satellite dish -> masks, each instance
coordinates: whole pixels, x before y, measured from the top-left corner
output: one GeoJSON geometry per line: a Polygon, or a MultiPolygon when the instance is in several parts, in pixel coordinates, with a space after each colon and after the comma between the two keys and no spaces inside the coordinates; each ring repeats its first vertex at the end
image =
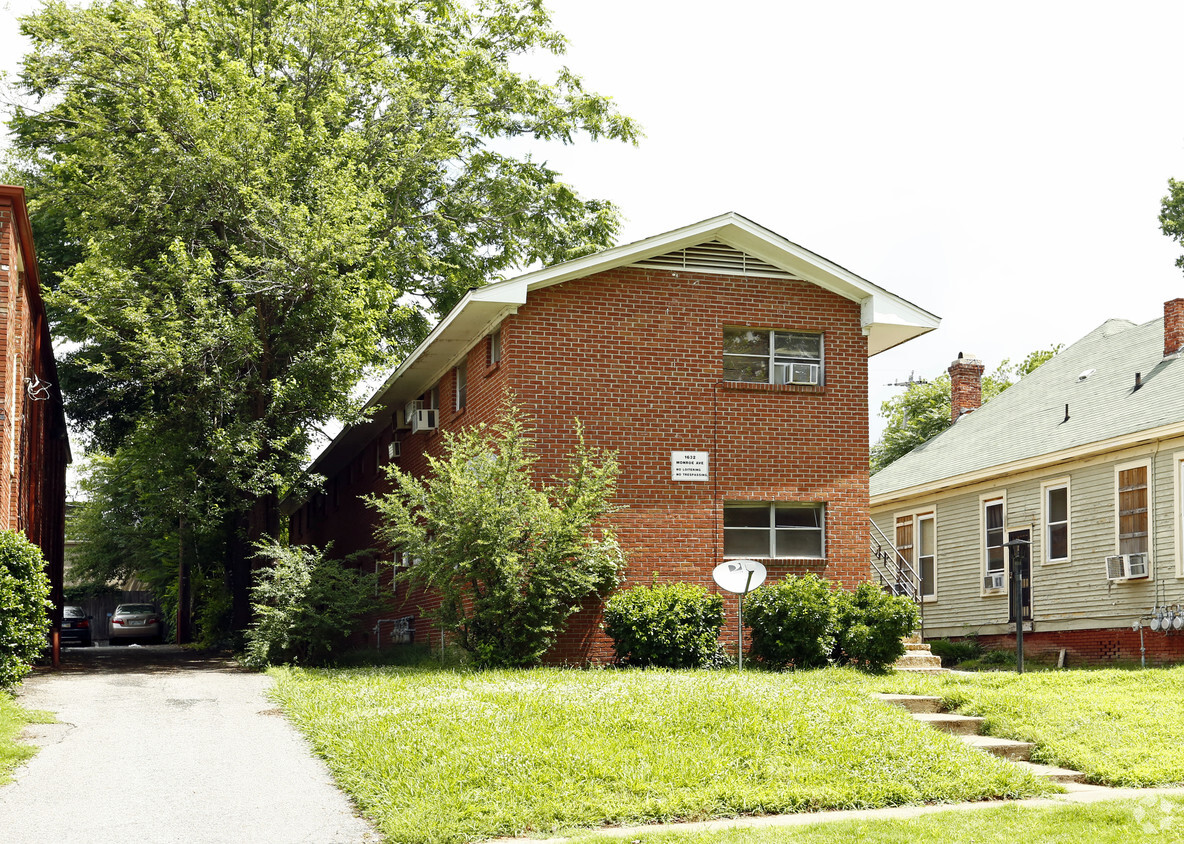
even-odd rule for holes
{"type": "Polygon", "coordinates": [[[713,579],[720,588],[733,594],[744,595],[754,590],[764,582],[767,573],[766,568],[763,564],[757,561],[744,559],[726,561],[716,566],[713,571],[713,579]]]}

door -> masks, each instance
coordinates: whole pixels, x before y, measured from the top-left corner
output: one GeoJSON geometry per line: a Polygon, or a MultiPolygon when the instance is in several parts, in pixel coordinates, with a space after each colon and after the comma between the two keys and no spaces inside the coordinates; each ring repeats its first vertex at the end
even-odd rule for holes
{"type": "MultiPolygon", "coordinates": [[[[1032,621],[1031,606],[1031,549],[1029,544],[1012,545],[1007,549],[1011,563],[1020,567],[1021,577],[1020,599],[1022,603],[1022,617],[1024,622],[1032,621]]],[[[1030,543],[1030,529],[1008,532],[1008,543],[1018,540],[1030,543]]],[[[1015,624],[1016,620],[1016,603],[1014,594],[1009,593],[1009,623],[1015,624]]],[[[1014,573],[1009,567],[1008,571],[1009,581],[1009,590],[1014,591],[1011,586],[1014,582],[1014,573]]]]}

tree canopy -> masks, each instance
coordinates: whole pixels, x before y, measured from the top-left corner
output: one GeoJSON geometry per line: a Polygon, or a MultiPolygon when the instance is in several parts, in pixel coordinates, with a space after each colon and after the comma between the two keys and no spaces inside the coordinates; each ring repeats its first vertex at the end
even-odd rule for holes
{"type": "MultiPolygon", "coordinates": [[[[886,424],[881,437],[871,449],[870,467],[873,474],[877,472],[951,426],[950,378],[948,374],[943,374],[931,380],[911,382],[903,394],[882,403],[880,413],[886,424]]],[[[984,375],[982,382],[982,400],[984,404],[1051,358],[1063,348],[1060,343],[1047,349],[1034,351],[1016,365],[1005,359],[994,372],[984,375]]]]}
{"type": "Polygon", "coordinates": [[[571,258],[610,244],[619,224],[616,209],[606,201],[582,198],[543,162],[503,152],[499,139],[520,137],[572,142],[577,136],[635,141],[639,128],[566,68],[546,82],[513,71],[514,57],[537,50],[561,53],[565,44],[538,0],[101,0],[82,7],[51,0],[21,23],[33,43],[16,83],[21,100],[11,111],[12,167],[27,185],[55,333],[70,343],[60,367],[68,413],[102,453],[135,448],[135,465],[171,510],[156,514],[165,523],[200,508],[203,528],[222,534],[241,627],[245,620],[249,542],[278,529],[274,498],[297,479],[313,431],[331,418],[356,419],[349,391],[364,373],[397,361],[466,291],[516,267],[571,258]]]}

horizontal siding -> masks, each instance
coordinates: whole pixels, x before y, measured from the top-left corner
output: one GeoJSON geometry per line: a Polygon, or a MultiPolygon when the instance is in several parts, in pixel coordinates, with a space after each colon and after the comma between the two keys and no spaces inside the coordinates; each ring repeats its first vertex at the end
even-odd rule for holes
{"type": "Polygon", "coordinates": [[[983,572],[980,504],[982,496],[1006,494],[1005,525],[1007,532],[1030,528],[1032,541],[1032,611],[1036,630],[1124,627],[1147,615],[1159,600],[1167,604],[1184,603],[1184,578],[1177,577],[1180,524],[1179,461],[1184,458],[1184,439],[1160,444],[1158,450],[1128,451],[1114,458],[1096,459],[1010,479],[998,486],[981,485],[939,498],[876,509],[872,519],[891,538],[895,515],[932,509],[936,512],[937,540],[937,599],[925,605],[926,634],[934,637],[1001,632],[1006,629],[1009,602],[1005,595],[984,595],[981,588],[983,572]],[[1115,467],[1143,459],[1152,460],[1151,532],[1152,578],[1113,584],[1106,579],[1105,557],[1116,553],[1115,467]],[[1041,484],[1067,478],[1070,484],[1070,560],[1045,564],[1041,484]]]}

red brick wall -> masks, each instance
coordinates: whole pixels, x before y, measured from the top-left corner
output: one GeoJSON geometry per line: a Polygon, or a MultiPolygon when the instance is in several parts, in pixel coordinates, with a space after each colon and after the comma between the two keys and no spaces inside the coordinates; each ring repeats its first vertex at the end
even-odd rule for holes
{"type": "Polygon", "coordinates": [[[0,405],[4,415],[0,422],[0,528],[20,531],[40,547],[47,562],[55,602],[54,623],[60,622],[64,536],[65,482],[68,446],[48,328],[40,295],[32,237],[22,190],[0,185],[0,405]],[[41,385],[35,396],[29,392],[28,381],[35,377],[41,385]]]}
{"type": "MultiPolygon", "coordinates": [[[[812,571],[850,586],[868,577],[867,350],[858,304],[804,282],[625,268],[538,290],[503,325],[502,365],[488,369],[484,339],[468,355],[468,407],[454,414],[452,372],[439,382],[442,429],[495,419],[506,388],[512,389],[521,408],[535,421],[539,473],[544,477],[560,472],[575,442],[573,420],[580,419],[589,445],[617,451],[621,467],[616,503],[625,508],[611,520],[630,559],[626,583],[684,580],[715,589],[710,572],[723,558],[722,504],[726,501],[822,502],[826,508],[826,559],[767,561],[772,579],[790,572],[812,571]],[[722,383],[722,335],[726,325],[823,333],[826,381],[820,388],[722,383]],[[706,451],[710,456],[710,481],[672,482],[670,459],[674,450],[706,451]]],[[[299,542],[335,540],[338,551],[370,543],[370,513],[355,500],[358,493],[385,490],[385,482],[363,473],[334,510],[331,480],[325,517],[309,531],[292,530],[299,542]]],[[[599,604],[590,601],[552,653],[553,661],[578,663],[612,658],[611,645],[599,630],[599,604]]],[[[403,436],[401,466],[417,473],[424,470],[423,451],[438,452],[440,432],[403,436]]],[[[735,597],[727,596],[726,607],[734,614],[735,597]]]]}
{"type": "MultiPolygon", "coordinates": [[[[1037,656],[1057,656],[1062,648],[1066,649],[1068,665],[1105,665],[1116,660],[1137,661],[1141,659],[1140,633],[1129,627],[1122,628],[1063,631],[1025,632],[1024,637],[1024,653],[1026,658],[1037,656]]],[[[1184,631],[1155,632],[1146,626],[1142,632],[1142,642],[1148,664],[1164,664],[1184,662],[1184,631]]],[[[979,636],[976,640],[987,649],[1015,651],[1015,634],[979,636]]]]}

